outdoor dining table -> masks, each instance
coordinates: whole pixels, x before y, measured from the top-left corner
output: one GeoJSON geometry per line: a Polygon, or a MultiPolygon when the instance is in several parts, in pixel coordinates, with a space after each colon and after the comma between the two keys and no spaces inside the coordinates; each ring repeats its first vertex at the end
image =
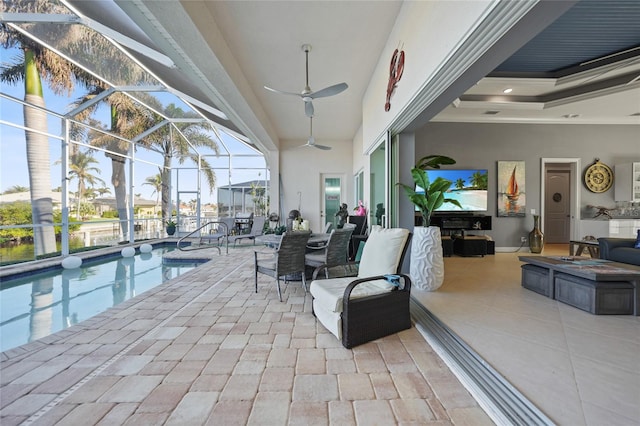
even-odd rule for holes
{"type": "MultiPolygon", "coordinates": [[[[282,239],[282,235],[270,234],[267,234],[256,237],[256,241],[265,245],[269,247],[276,248],[278,247],[282,239]]],[[[306,245],[312,246],[321,245],[327,242],[329,239],[330,233],[312,233],[306,245]]]]}
{"type": "MultiPolygon", "coordinates": [[[[268,247],[273,249],[277,249],[282,239],[282,235],[270,234],[266,234],[264,235],[258,236],[254,239],[259,243],[261,243],[268,247]]],[[[328,241],[330,234],[328,233],[312,233],[308,239],[307,246],[318,246],[322,245],[328,241]]],[[[285,276],[286,279],[292,281],[301,281],[301,273],[295,273],[285,276]]]]}

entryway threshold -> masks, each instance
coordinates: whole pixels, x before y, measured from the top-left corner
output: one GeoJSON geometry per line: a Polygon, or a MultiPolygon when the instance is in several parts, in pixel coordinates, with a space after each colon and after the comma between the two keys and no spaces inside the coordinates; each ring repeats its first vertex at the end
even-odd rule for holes
{"type": "Polygon", "coordinates": [[[411,302],[411,314],[416,326],[419,331],[476,400],[491,419],[498,425],[519,425],[526,426],[537,425],[544,426],[556,424],[514,387],[502,376],[488,364],[468,345],[434,315],[420,303],[412,297],[411,302]]]}

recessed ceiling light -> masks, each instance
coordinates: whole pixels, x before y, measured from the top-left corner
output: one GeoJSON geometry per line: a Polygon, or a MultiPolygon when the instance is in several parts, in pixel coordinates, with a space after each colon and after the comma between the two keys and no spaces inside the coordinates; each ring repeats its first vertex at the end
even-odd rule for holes
{"type": "Polygon", "coordinates": [[[511,88],[507,88],[503,90],[503,93],[506,94],[510,93],[514,90],[511,88]]]}
{"type": "Polygon", "coordinates": [[[568,118],[571,119],[580,117],[580,114],[567,114],[563,115],[564,118],[568,118]]]}
{"type": "Polygon", "coordinates": [[[495,115],[501,112],[497,110],[488,110],[483,113],[483,114],[488,115],[495,115]]]}

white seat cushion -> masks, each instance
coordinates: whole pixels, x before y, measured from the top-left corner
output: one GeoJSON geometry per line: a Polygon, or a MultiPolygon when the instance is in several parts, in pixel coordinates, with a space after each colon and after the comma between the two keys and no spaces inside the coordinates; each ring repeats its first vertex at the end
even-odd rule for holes
{"type": "Polygon", "coordinates": [[[324,327],[340,340],[342,337],[342,324],[341,313],[333,312],[320,305],[316,299],[314,299],[313,304],[313,310],[316,317],[324,327]]]}
{"type": "Polygon", "coordinates": [[[276,263],[275,258],[271,257],[271,258],[262,259],[258,259],[258,267],[274,270],[275,270],[276,266],[276,263]]]}
{"type": "MultiPolygon", "coordinates": [[[[342,278],[336,278],[320,280],[314,280],[310,286],[310,292],[314,299],[314,303],[316,302],[326,310],[331,312],[338,313],[343,312],[343,301],[344,291],[349,283],[357,279],[356,277],[346,277],[342,278]]],[[[385,280],[374,280],[374,281],[363,283],[357,286],[351,293],[351,299],[383,293],[391,290],[395,287],[385,280]]]]}
{"type": "Polygon", "coordinates": [[[321,265],[325,263],[326,255],[325,251],[320,250],[320,252],[318,253],[307,253],[305,256],[305,262],[309,264],[310,263],[321,265]]]}

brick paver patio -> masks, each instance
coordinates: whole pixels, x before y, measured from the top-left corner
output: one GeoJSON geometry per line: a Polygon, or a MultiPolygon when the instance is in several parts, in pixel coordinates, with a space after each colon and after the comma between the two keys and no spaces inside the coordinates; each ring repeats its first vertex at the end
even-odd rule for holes
{"type": "Polygon", "coordinates": [[[208,424],[313,425],[339,424],[343,425],[434,424],[477,425],[493,423],[415,328],[347,350],[317,322],[311,312],[311,298],[297,281],[283,286],[283,302],[279,302],[273,279],[261,275],[258,294],[253,290],[252,246],[233,249],[194,270],[86,321],[48,337],[1,354],[0,369],[1,422],[3,426],[22,424],[99,425],[141,424],[192,425],[208,424]]]}

